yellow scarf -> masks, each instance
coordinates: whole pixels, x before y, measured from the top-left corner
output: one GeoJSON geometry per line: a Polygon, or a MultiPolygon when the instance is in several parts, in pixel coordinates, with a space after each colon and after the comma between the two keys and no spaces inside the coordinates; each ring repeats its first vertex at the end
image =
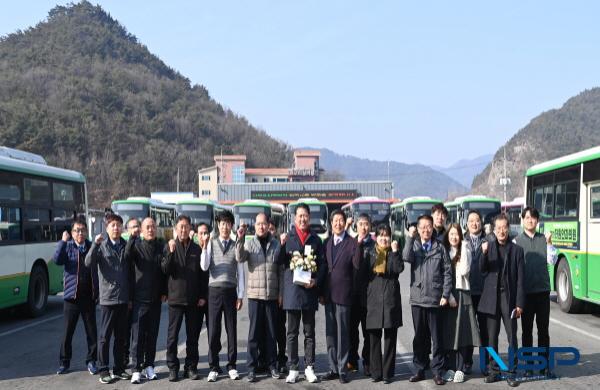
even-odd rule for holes
{"type": "Polygon", "coordinates": [[[387,256],[389,249],[387,248],[382,248],[377,245],[376,246],[376,260],[375,264],[373,268],[373,272],[379,274],[385,273],[386,270],[387,256]]]}

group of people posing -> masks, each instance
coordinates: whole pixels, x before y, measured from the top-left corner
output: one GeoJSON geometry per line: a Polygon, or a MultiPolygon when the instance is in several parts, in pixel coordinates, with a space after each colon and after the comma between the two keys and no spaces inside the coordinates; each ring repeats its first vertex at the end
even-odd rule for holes
{"type": "MultiPolygon", "coordinates": [[[[357,216],[357,238],[346,232],[350,222],[340,209],[331,213],[331,235],[324,243],[310,228],[310,208],[304,204],[296,206],[293,229],[280,235],[266,213],[256,215],[253,238],[246,239],[247,226],[241,226],[232,234],[234,218],[230,211],[219,212],[213,234],[205,223],[193,230],[188,216],[178,216],[173,239],[166,242],[157,237],[156,222],[151,218],[127,221],[128,241],[122,239],[123,221],[116,213],[105,216],[107,234],[88,239],[85,219],[76,219],[57,245],[54,261],[64,267],[64,335],[61,343],[59,375],[69,371],[72,339],[79,316],[83,319],[88,342],[87,367],[90,374],[98,374],[100,383],[109,383],[118,378],[136,383],[157,378],[154,368],[162,302],[168,303],[167,363],[170,382],[179,380],[178,337],[185,318],[186,348],[183,377],[198,380],[198,341],[204,320],[207,328],[209,373],[206,381],[215,382],[223,372],[219,361],[223,318],[227,337],[227,374],[232,381],[241,378],[237,370],[237,314],[247,296],[249,323],[247,342],[247,381],[256,382],[258,373],[266,371],[271,377],[295,384],[300,375],[298,338],[301,324],[304,336],[304,377],[309,383],[332,379],[347,384],[349,371],[357,371],[362,356],[363,372],[375,382],[392,383],[395,371],[397,330],[403,325],[399,276],[410,263],[410,303],[414,328],[413,361],[417,371],[408,381],[415,382],[425,379],[425,371],[431,368],[434,383],[461,382],[472,372],[474,346],[491,346],[497,351],[501,320],[511,347],[517,348],[517,318],[522,317],[522,345],[532,346],[533,320],[537,319],[538,347],[548,347],[550,289],[547,264],[557,261],[551,237],[537,234],[538,211],[529,207],[523,211],[524,232],[511,241],[508,220],[502,213],[494,219],[493,233],[486,236],[478,211],[469,212],[466,234],[458,224],[446,225],[447,211],[443,205],[434,206],[431,214],[419,217],[416,227],[410,227],[403,248],[393,239],[389,225],[383,224],[372,229],[368,214],[357,216]],[[315,316],[320,304],[325,308],[325,334],[329,369],[320,379],[315,373],[315,316]],[[292,260],[300,256],[315,264],[309,278],[302,281],[292,260]],[[112,375],[109,369],[110,341],[114,336],[112,375]],[[97,338],[96,305],[100,304],[100,332],[97,338]],[[360,327],[364,345],[359,357],[360,327]],[[126,372],[131,353],[132,374],[126,372]]],[[[499,366],[492,358],[484,373],[486,384],[501,379],[499,366]]],[[[507,374],[508,385],[517,386],[514,361],[507,374]]]]}

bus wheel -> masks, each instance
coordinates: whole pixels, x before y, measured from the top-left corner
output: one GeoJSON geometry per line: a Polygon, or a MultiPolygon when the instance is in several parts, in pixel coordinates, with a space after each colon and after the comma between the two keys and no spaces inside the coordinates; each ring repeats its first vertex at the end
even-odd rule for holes
{"type": "Polygon", "coordinates": [[[47,273],[40,265],[33,267],[30,277],[28,291],[28,296],[26,306],[26,314],[32,317],[37,317],[44,313],[47,303],[49,290],[47,273]]]}
{"type": "Polygon", "coordinates": [[[571,277],[570,268],[566,259],[562,258],[559,263],[556,276],[555,277],[555,283],[557,294],[557,301],[562,311],[569,313],[577,313],[582,310],[583,302],[573,296],[573,286],[571,277]]]}

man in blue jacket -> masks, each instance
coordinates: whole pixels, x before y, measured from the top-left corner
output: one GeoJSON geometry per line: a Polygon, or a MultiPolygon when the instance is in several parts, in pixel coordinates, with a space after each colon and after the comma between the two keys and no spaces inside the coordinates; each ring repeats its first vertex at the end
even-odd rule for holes
{"type": "Polygon", "coordinates": [[[63,374],[67,372],[70,366],[70,360],[72,356],[72,339],[80,314],[83,320],[87,339],[88,349],[86,360],[88,371],[94,376],[97,372],[96,364],[97,354],[97,332],[95,312],[95,308],[98,297],[98,278],[96,272],[85,267],[84,260],[91,246],[91,242],[87,238],[87,225],[84,218],[80,217],[73,221],[71,229],[71,236],[67,231],[63,232],[62,239],[58,242],[56,251],[52,260],[58,265],[64,265],[64,310],[64,330],[60,352],[60,366],[56,374],[63,374]]]}

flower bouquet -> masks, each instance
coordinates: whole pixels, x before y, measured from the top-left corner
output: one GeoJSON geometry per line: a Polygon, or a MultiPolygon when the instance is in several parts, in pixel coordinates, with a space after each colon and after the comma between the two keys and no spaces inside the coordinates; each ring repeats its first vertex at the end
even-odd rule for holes
{"type": "Polygon", "coordinates": [[[294,284],[303,286],[309,283],[312,277],[312,273],[317,271],[317,264],[315,258],[314,251],[307,245],[305,248],[305,252],[304,257],[299,251],[295,251],[292,253],[292,257],[290,261],[290,268],[293,272],[293,282],[294,284]]]}

